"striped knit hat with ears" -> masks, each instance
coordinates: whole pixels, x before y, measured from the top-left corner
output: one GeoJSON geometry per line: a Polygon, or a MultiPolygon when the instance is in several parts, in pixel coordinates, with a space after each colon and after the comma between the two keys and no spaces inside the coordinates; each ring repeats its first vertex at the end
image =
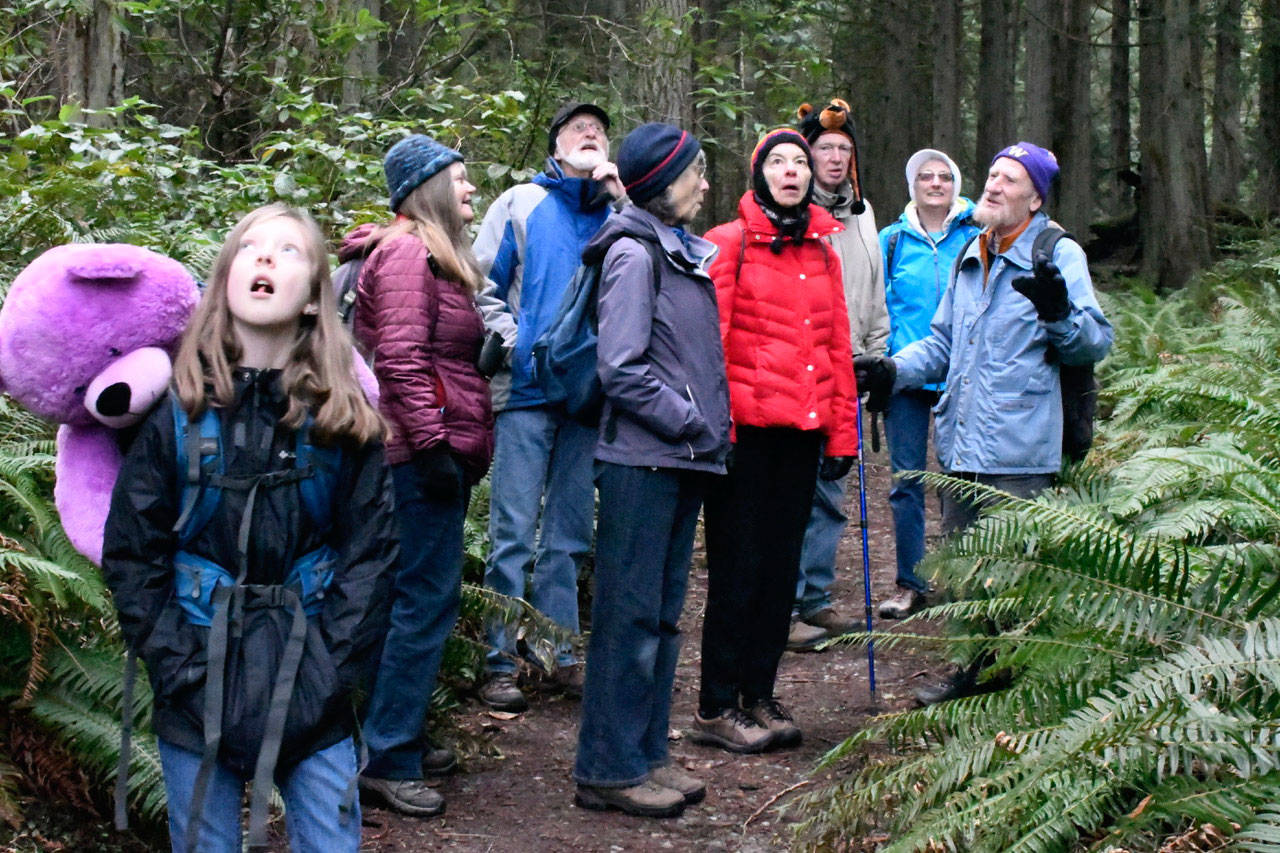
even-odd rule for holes
{"type": "Polygon", "coordinates": [[[850,178],[853,195],[852,213],[859,216],[866,208],[862,193],[859,170],[859,159],[856,135],[849,104],[841,99],[833,98],[828,105],[817,111],[808,103],[804,103],[797,109],[798,127],[801,133],[812,146],[823,133],[831,131],[842,133],[848,137],[853,147],[850,169],[850,178]]]}

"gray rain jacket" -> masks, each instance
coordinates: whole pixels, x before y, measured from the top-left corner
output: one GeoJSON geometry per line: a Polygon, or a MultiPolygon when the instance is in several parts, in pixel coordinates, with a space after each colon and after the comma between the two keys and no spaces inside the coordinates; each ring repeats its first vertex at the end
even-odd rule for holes
{"type": "Polygon", "coordinates": [[[595,458],[620,465],[668,467],[722,473],[730,442],[729,395],[714,286],[705,268],[717,249],[707,241],[689,234],[687,247],[673,229],[634,204],[609,219],[583,252],[583,263],[592,264],[604,258],[599,297],[598,370],[605,400],[595,458]],[[656,270],[650,250],[639,241],[659,244],[665,258],[656,270]]]}

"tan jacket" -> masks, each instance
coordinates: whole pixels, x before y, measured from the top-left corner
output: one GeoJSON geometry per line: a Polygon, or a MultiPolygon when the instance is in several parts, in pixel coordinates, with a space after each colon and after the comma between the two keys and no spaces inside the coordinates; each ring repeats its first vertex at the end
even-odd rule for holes
{"type": "Polygon", "coordinates": [[[814,183],[813,202],[826,209],[845,227],[844,231],[827,238],[840,255],[843,272],[843,282],[849,318],[853,353],[883,355],[886,351],[890,330],[889,318],[886,305],[883,263],[873,209],[868,201],[864,213],[854,216],[851,211],[852,203],[851,186],[847,180],[838,193],[829,193],[814,183]]]}

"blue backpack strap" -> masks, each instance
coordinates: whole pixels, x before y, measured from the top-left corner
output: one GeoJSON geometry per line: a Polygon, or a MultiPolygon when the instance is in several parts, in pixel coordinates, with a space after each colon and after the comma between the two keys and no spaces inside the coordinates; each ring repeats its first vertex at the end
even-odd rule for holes
{"type": "Polygon", "coordinates": [[[212,482],[211,473],[223,473],[225,466],[221,436],[221,425],[216,411],[212,408],[206,409],[196,429],[192,429],[186,412],[176,396],[171,396],[171,407],[174,419],[181,512],[173,530],[178,535],[179,547],[185,547],[210,520],[221,502],[221,488],[212,482]]]}
{"type": "Polygon", "coordinates": [[[337,447],[318,447],[310,442],[310,432],[314,419],[309,415],[302,427],[296,432],[295,449],[295,464],[298,469],[312,468],[311,475],[300,481],[299,488],[305,509],[318,529],[326,530],[332,521],[332,505],[342,461],[342,451],[337,447]]]}

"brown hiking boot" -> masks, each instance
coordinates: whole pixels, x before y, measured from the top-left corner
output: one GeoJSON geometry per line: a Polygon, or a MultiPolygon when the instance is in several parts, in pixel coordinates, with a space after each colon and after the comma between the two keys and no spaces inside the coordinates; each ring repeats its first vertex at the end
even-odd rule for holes
{"type": "Polygon", "coordinates": [[[925,606],[926,602],[925,595],[909,587],[901,587],[896,595],[882,602],[877,610],[881,619],[901,619],[911,615],[925,606]]]}
{"type": "Polygon", "coordinates": [[[802,733],[791,714],[775,699],[770,698],[758,702],[746,709],[746,713],[774,735],[773,747],[784,748],[798,746],[802,740],[802,733]]]}
{"type": "Polygon", "coordinates": [[[802,620],[804,624],[824,629],[828,638],[837,637],[851,632],[858,629],[858,624],[855,619],[845,616],[832,607],[827,607],[802,620]]]}
{"type": "Polygon", "coordinates": [[[705,783],[699,779],[685,772],[673,764],[669,764],[655,768],[651,771],[650,780],[662,786],[676,791],[682,794],[686,805],[691,805],[702,801],[705,797],[707,790],[705,783]]]}
{"type": "Polygon", "coordinates": [[[552,677],[554,683],[560,690],[565,697],[572,699],[582,699],[585,681],[585,663],[581,662],[558,666],[552,677]]]}
{"type": "Polygon", "coordinates": [[[420,779],[406,779],[402,780],[382,779],[360,776],[358,782],[360,790],[376,802],[403,814],[416,817],[430,817],[442,814],[445,809],[444,798],[420,779]]]}
{"type": "Polygon", "coordinates": [[[823,628],[808,624],[802,621],[793,621],[787,639],[786,647],[788,651],[802,652],[815,651],[817,646],[829,637],[827,631],[823,628]]]}
{"type": "Polygon", "coordinates": [[[574,800],[579,807],[595,810],[616,809],[631,815],[662,818],[679,816],[686,806],[685,796],[679,791],[662,786],[650,779],[638,785],[624,788],[598,787],[578,784],[574,800]]]}
{"type": "Polygon", "coordinates": [[[501,673],[492,676],[482,685],[478,693],[480,699],[485,705],[494,710],[519,713],[528,709],[528,701],[517,685],[515,678],[511,674],[501,673]]]}
{"type": "Polygon", "coordinates": [[[760,753],[774,745],[774,734],[754,718],[738,708],[731,708],[712,718],[704,718],[695,711],[693,731],[690,738],[696,743],[714,746],[736,753],[760,753]]]}

